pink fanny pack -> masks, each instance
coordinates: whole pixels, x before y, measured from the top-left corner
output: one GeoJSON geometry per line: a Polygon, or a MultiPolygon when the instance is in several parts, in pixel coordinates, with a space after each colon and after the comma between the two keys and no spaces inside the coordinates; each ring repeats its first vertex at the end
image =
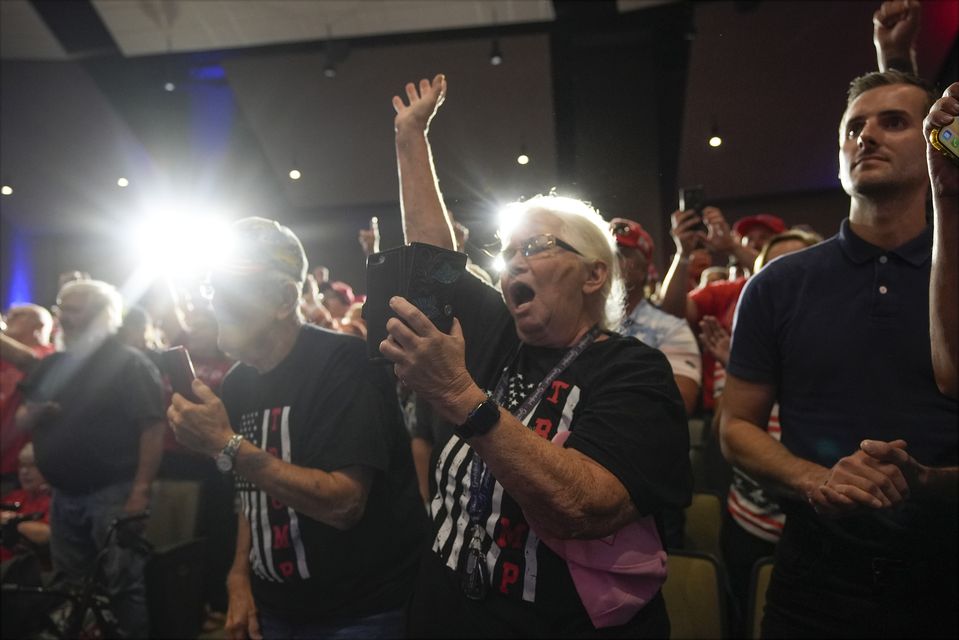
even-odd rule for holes
{"type": "MultiPolygon", "coordinates": [[[[659,591],[667,575],[667,557],[652,516],[646,516],[603,538],[591,540],[562,540],[540,535],[534,522],[527,520],[538,537],[552,550],[566,561],[575,586],[595,628],[618,626],[630,621],[659,591]]],[[[554,437],[553,443],[562,446],[570,432],[565,430],[554,437]]]]}

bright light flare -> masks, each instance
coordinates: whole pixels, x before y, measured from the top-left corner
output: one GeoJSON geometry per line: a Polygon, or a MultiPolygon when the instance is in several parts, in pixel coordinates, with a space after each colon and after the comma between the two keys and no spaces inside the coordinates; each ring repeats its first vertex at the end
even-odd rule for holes
{"type": "Polygon", "coordinates": [[[192,215],[182,210],[173,210],[167,213],[149,216],[136,230],[134,245],[142,267],[154,276],[185,277],[200,277],[206,271],[223,262],[232,250],[233,240],[231,225],[222,217],[215,215],[192,215]]]}
{"type": "Polygon", "coordinates": [[[0,194],[5,195],[3,196],[8,196],[13,194],[13,189],[11,186],[7,185],[3,185],[0,189],[0,194]]]}
{"type": "Polygon", "coordinates": [[[300,171],[296,169],[291,169],[293,170],[290,170],[288,175],[291,180],[296,180],[300,179],[302,175],[300,171]]]}
{"type": "Polygon", "coordinates": [[[492,264],[492,268],[498,273],[502,272],[506,268],[506,264],[504,259],[503,259],[502,255],[497,255],[494,259],[492,264]]]}
{"type": "Polygon", "coordinates": [[[530,158],[527,154],[523,153],[518,156],[516,162],[521,165],[526,165],[530,162],[530,158]]]}
{"type": "Polygon", "coordinates": [[[129,180],[124,177],[120,177],[117,181],[117,186],[123,188],[127,187],[129,184],[129,180]]]}
{"type": "Polygon", "coordinates": [[[722,138],[719,136],[713,136],[709,138],[708,143],[711,147],[716,148],[721,146],[723,142],[722,138]]]}

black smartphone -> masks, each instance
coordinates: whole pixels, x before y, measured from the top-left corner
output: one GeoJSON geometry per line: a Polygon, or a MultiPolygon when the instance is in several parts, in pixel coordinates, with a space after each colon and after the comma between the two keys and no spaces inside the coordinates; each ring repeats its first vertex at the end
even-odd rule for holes
{"type": "Polygon", "coordinates": [[[422,243],[412,243],[408,245],[369,255],[367,262],[367,299],[363,308],[363,317],[367,324],[367,354],[370,360],[386,362],[379,350],[379,345],[387,337],[386,322],[396,315],[389,306],[389,300],[394,296],[402,296],[427,316],[437,328],[448,334],[453,323],[452,289],[465,271],[466,254],[422,243]]]}
{"type": "MultiPolygon", "coordinates": [[[[702,185],[695,185],[681,188],[679,192],[679,211],[694,210],[701,218],[703,213],[703,209],[705,205],[704,198],[704,189],[702,185]]],[[[700,221],[692,230],[708,233],[708,228],[704,222],[700,221]]]]}
{"type": "Polygon", "coordinates": [[[192,382],[196,377],[194,368],[188,350],[182,346],[175,346],[161,352],[162,361],[164,372],[167,376],[174,392],[178,393],[191,402],[200,403],[201,401],[192,390],[192,382]]]}

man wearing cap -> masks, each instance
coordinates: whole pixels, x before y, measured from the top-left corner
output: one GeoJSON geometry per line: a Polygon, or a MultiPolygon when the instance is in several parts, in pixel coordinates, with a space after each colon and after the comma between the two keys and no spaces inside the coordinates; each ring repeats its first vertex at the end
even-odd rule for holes
{"type": "Polygon", "coordinates": [[[622,218],[615,218],[609,223],[617,244],[618,255],[627,291],[626,316],[618,333],[638,338],[646,344],[662,351],[666,356],[683,399],[687,414],[691,415],[696,406],[702,377],[700,352],[695,337],[687,323],[658,309],[647,300],[646,289],[648,281],[655,268],[652,261],[654,245],[651,237],[638,222],[622,218]]]}
{"type": "Polygon", "coordinates": [[[211,274],[221,350],[240,361],[222,382],[222,402],[201,382],[192,383],[199,404],[175,394],[168,415],[180,442],[213,458],[221,472],[234,471],[240,508],[235,560],[228,577],[229,603],[226,628],[230,637],[319,637],[334,636],[395,637],[404,633],[404,611],[427,525],[415,481],[409,443],[392,384],[384,368],[368,364],[362,340],[304,324],[297,310],[307,265],[302,245],[290,229],[264,218],[247,218],[234,224],[236,247],[229,265],[211,274]]]}
{"type": "MultiPolygon", "coordinates": [[[[784,232],[787,228],[784,222],[779,217],[769,214],[764,213],[745,217],[736,221],[733,226],[734,240],[738,237],[739,244],[746,246],[758,254],[766,243],[772,236],[784,232]]],[[[744,266],[751,271],[755,257],[752,262],[748,262],[744,266]]]]}

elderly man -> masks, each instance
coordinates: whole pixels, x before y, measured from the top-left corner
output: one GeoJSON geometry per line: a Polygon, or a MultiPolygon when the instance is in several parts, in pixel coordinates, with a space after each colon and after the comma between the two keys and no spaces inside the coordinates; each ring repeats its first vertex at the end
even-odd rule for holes
{"type": "Polygon", "coordinates": [[[696,408],[702,377],[702,366],[700,353],[695,336],[686,322],[662,311],[648,301],[646,291],[653,257],[654,245],[651,237],[638,222],[622,218],[615,218],[609,223],[616,242],[618,255],[626,289],[626,316],[619,330],[623,335],[636,337],[646,344],[662,351],[669,362],[678,388],[683,399],[687,415],[691,415],[696,408]]]}
{"type": "Polygon", "coordinates": [[[425,534],[425,518],[416,485],[409,445],[392,382],[384,369],[368,364],[362,340],[305,324],[297,310],[308,263],[301,244],[290,229],[264,218],[247,218],[234,225],[237,247],[229,265],[212,273],[213,307],[219,326],[219,349],[241,362],[223,380],[220,401],[201,381],[192,383],[198,405],[175,393],[168,414],[179,441],[194,450],[214,458],[221,472],[234,472],[240,508],[235,558],[228,577],[229,604],[226,627],[229,637],[395,637],[403,633],[405,621],[403,606],[408,599],[425,534]]]}
{"type": "Polygon", "coordinates": [[[837,236],[816,246],[773,262],[746,285],[737,313],[728,372],[721,429],[723,449],[732,463],[779,492],[787,517],[768,594],[764,628],[765,636],[955,637],[957,630],[957,404],[938,391],[933,375],[928,328],[931,230],[926,224],[925,207],[928,193],[922,120],[934,99],[922,80],[897,71],[868,74],[852,82],[839,133],[840,179],[850,198],[850,211],[837,236]],[[782,443],[771,437],[764,429],[772,404],[779,401],[782,443]]]}
{"type": "Polygon", "coordinates": [[[25,375],[40,359],[53,352],[50,338],[53,322],[50,312],[42,306],[31,304],[15,305],[9,309],[6,320],[6,326],[0,336],[0,444],[0,473],[2,477],[2,494],[15,487],[18,474],[18,454],[29,439],[29,433],[16,428],[14,417],[22,397],[17,386],[25,375]]]}
{"type": "MultiPolygon", "coordinates": [[[[623,312],[622,286],[609,225],[585,203],[567,198],[540,197],[511,206],[503,238],[502,294],[469,274],[456,284],[452,335],[441,334],[412,304],[398,297],[390,303],[401,319],[388,321],[389,336],[379,350],[394,363],[395,373],[442,417],[457,425],[452,436],[434,449],[436,491],[431,502],[434,548],[425,556],[411,607],[411,635],[447,637],[668,636],[669,622],[659,590],[666,571],[659,524],[663,508],[687,505],[691,487],[687,429],[681,400],[663,354],[634,339],[614,334],[623,312]],[[616,581],[623,599],[611,607],[603,607],[604,590],[586,588],[590,577],[616,581]],[[622,553],[639,555],[628,579],[607,571],[622,553]],[[591,550],[596,564],[582,565],[591,550]]],[[[452,248],[453,239],[432,168],[426,130],[445,93],[444,77],[405,86],[409,104],[394,96],[396,139],[406,239],[452,248]]]]}
{"type": "MultiPolygon", "coordinates": [[[[51,516],[51,551],[54,567],[72,579],[84,579],[104,544],[108,526],[117,515],[139,512],[148,507],[151,487],[161,459],[164,423],[162,388],[158,371],[140,352],[122,345],[114,336],[121,319],[121,298],[114,287],[98,280],[71,281],[62,287],[58,299],[58,315],[66,350],[42,360],[22,385],[26,402],[17,412],[17,425],[31,430],[38,467],[53,489],[51,516]]],[[[131,550],[122,548],[114,541],[108,550],[104,569],[109,588],[114,595],[114,608],[123,629],[133,637],[146,637],[149,632],[143,570],[146,558],[131,550]]]]}

